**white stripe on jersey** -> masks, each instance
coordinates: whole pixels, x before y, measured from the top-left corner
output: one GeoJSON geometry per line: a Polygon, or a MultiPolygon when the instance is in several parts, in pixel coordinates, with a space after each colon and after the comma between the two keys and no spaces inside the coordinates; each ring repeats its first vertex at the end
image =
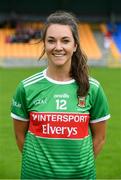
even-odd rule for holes
{"type": "Polygon", "coordinates": [[[29,77],[22,81],[25,82],[26,82],[31,79],[37,76],[42,75],[43,75],[43,72],[38,72],[40,73],[37,73],[29,77]]]}
{"type": "Polygon", "coordinates": [[[89,79],[90,84],[94,84],[95,86],[99,87],[100,83],[95,79],[91,77],[89,79]]]}
{"type": "Polygon", "coordinates": [[[28,119],[26,119],[17,115],[13,113],[11,113],[11,117],[14,119],[23,121],[27,121],[26,122],[30,120],[28,119]]]}
{"type": "Polygon", "coordinates": [[[111,117],[109,113],[108,115],[105,116],[94,120],[91,120],[90,123],[93,123],[91,124],[96,123],[103,121],[106,121],[107,120],[111,117]]]}
{"type": "Polygon", "coordinates": [[[91,77],[89,77],[89,80],[94,82],[98,84],[100,84],[97,80],[91,77]]]}
{"type": "Polygon", "coordinates": [[[90,84],[94,84],[95,86],[99,87],[99,85],[95,83],[90,81],[90,84]]]}
{"type": "Polygon", "coordinates": [[[41,77],[37,79],[30,82],[24,84],[24,87],[26,87],[39,81],[45,78],[46,77],[41,77]]]}
{"type": "Polygon", "coordinates": [[[43,77],[43,74],[38,74],[40,75],[37,75],[28,79],[23,81],[24,85],[25,84],[36,79],[43,77]]]}

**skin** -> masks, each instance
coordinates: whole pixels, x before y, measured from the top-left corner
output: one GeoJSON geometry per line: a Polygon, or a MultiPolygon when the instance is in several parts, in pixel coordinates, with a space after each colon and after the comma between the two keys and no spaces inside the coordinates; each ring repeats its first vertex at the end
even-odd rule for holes
{"type": "Polygon", "coordinates": [[[27,122],[18,120],[17,119],[13,119],[14,126],[14,130],[16,139],[16,141],[18,148],[20,151],[21,153],[23,148],[23,147],[25,139],[26,133],[28,129],[29,125],[29,124],[28,120],[27,122]]]}
{"type": "MultiPolygon", "coordinates": [[[[48,63],[47,76],[55,80],[60,81],[67,81],[71,79],[70,75],[69,75],[71,64],[72,56],[73,54],[76,50],[77,46],[74,40],[70,27],[66,25],[53,24],[48,27],[46,35],[44,44],[45,48],[45,51],[48,58],[48,63]]],[[[93,123],[95,124],[90,124],[90,127],[92,132],[93,142],[94,151],[95,159],[103,147],[105,141],[106,131],[106,125],[105,121],[101,121],[103,122],[93,123]]],[[[17,144],[20,151],[22,152],[23,146],[24,143],[27,130],[28,130],[29,122],[26,122],[14,119],[14,128],[16,139],[17,144]]]]}
{"type": "Polygon", "coordinates": [[[69,75],[71,64],[71,59],[73,54],[76,50],[77,45],[75,44],[74,39],[70,28],[68,25],[64,25],[55,24],[51,25],[50,25],[47,31],[45,39],[45,49],[48,59],[48,66],[47,75],[55,80],[62,81],[66,81],[70,79],[70,75],[69,75]],[[55,30],[56,28],[56,32],[55,30]]]}
{"type": "Polygon", "coordinates": [[[95,158],[96,158],[98,154],[99,154],[103,147],[105,143],[106,137],[106,121],[100,121],[102,122],[95,123],[91,123],[90,126],[92,134],[93,146],[94,154],[95,158]]]}

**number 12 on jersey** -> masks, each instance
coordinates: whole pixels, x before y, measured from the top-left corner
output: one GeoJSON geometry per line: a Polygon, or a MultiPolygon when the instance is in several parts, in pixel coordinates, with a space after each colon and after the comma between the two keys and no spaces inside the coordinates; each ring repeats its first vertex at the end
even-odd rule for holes
{"type": "Polygon", "coordinates": [[[63,99],[56,99],[56,109],[59,110],[66,110],[67,108],[66,103],[67,105],[67,101],[63,99]]]}

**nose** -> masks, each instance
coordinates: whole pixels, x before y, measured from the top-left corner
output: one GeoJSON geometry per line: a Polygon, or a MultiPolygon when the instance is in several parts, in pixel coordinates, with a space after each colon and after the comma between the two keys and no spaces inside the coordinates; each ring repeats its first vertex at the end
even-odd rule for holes
{"type": "Polygon", "coordinates": [[[56,50],[62,50],[62,46],[61,42],[57,41],[55,47],[56,50]]]}

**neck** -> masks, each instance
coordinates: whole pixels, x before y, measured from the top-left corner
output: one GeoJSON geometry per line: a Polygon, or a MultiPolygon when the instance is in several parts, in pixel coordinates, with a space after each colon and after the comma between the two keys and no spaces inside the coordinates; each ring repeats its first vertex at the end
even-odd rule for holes
{"type": "Polygon", "coordinates": [[[53,80],[62,81],[67,81],[72,79],[70,76],[69,70],[68,70],[61,68],[55,68],[57,69],[53,68],[49,68],[48,66],[47,72],[47,76],[53,79],[53,80]]]}

